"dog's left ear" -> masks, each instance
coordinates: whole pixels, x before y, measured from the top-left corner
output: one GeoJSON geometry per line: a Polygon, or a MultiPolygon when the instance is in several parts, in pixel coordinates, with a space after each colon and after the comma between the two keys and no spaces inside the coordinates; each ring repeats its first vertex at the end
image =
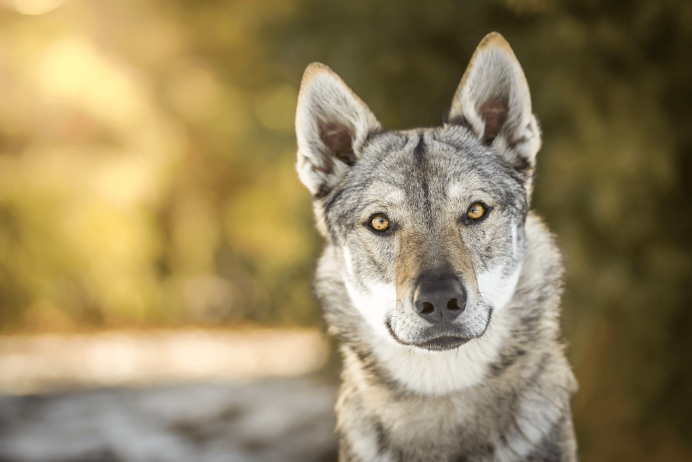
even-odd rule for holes
{"type": "Polygon", "coordinates": [[[321,63],[312,63],[305,71],[300,89],[296,114],[296,131],[298,146],[298,157],[296,166],[300,179],[315,197],[320,198],[329,193],[357,161],[361,154],[361,150],[371,132],[379,130],[381,126],[367,106],[355,94],[331,69],[321,63]]]}
{"type": "Polygon", "coordinates": [[[499,33],[491,33],[484,38],[477,48],[456,92],[445,123],[468,126],[484,144],[490,146],[504,157],[506,161],[520,170],[529,171],[534,168],[536,155],[541,145],[540,129],[531,109],[531,102],[528,84],[521,67],[507,41],[499,33]]]}

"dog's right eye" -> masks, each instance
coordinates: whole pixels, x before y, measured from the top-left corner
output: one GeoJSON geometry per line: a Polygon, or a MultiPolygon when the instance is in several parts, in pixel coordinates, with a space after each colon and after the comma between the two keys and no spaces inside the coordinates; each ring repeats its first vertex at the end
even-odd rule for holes
{"type": "Polygon", "coordinates": [[[482,204],[478,203],[473,203],[469,208],[467,212],[467,215],[469,219],[475,220],[479,219],[485,215],[486,211],[485,207],[482,204]]]}
{"type": "Polygon", "coordinates": [[[379,213],[374,215],[370,218],[369,225],[373,230],[380,232],[384,232],[388,230],[390,226],[389,221],[386,215],[379,213]]]}

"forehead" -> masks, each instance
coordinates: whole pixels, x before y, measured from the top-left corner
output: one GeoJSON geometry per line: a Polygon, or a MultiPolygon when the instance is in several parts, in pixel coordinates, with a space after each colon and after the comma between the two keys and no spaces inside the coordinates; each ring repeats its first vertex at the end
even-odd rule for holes
{"type": "Polygon", "coordinates": [[[417,207],[429,209],[448,200],[461,199],[470,194],[481,193],[499,203],[510,203],[525,195],[522,181],[511,168],[503,163],[498,155],[478,142],[469,132],[459,127],[444,127],[423,131],[397,132],[386,132],[371,139],[348,179],[345,188],[357,188],[364,203],[371,201],[380,202],[384,205],[405,202],[417,207]]]}

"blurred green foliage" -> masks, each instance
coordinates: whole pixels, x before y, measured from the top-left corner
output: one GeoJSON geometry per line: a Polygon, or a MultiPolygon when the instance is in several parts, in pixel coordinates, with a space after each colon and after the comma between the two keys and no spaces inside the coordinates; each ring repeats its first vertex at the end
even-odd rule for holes
{"type": "Polygon", "coordinates": [[[320,242],[312,224],[308,195],[293,173],[295,143],[292,124],[301,72],[310,61],[322,61],[334,69],[366,102],[386,127],[395,129],[439,124],[475,46],[485,34],[496,29],[508,39],[524,68],[544,135],[533,204],[557,235],[567,262],[564,327],[571,359],[581,385],[573,404],[583,460],[671,461],[692,459],[692,335],[692,206],[692,3],[684,0],[594,0],[414,1],[358,0],[337,3],[314,0],[148,1],[12,0],[0,16],[0,328],[42,330],[68,327],[205,323],[222,324],[240,320],[305,325],[320,323],[309,285],[320,242]]]}

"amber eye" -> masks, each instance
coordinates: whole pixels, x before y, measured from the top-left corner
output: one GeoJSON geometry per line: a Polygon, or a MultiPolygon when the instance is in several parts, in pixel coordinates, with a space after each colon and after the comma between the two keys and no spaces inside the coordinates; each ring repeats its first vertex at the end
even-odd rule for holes
{"type": "Polygon", "coordinates": [[[473,203],[469,208],[467,212],[468,219],[469,218],[473,220],[476,220],[484,216],[486,212],[486,209],[482,204],[478,203],[473,203]]]}
{"type": "Polygon", "coordinates": [[[370,225],[374,230],[382,232],[389,230],[389,222],[385,214],[377,214],[372,217],[370,221],[370,225]]]}

